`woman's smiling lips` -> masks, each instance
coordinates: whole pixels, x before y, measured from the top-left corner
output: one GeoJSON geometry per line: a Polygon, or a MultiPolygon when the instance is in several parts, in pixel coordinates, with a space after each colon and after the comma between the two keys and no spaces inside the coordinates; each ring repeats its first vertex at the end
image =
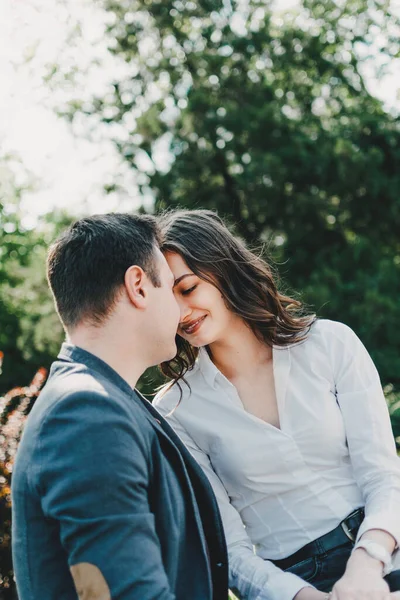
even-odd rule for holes
{"type": "Polygon", "coordinates": [[[184,325],[182,323],[181,327],[182,331],[184,331],[187,335],[191,335],[197,332],[205,318],[206,318],[206,314],[205,316],[199,318],[184,325]]]}

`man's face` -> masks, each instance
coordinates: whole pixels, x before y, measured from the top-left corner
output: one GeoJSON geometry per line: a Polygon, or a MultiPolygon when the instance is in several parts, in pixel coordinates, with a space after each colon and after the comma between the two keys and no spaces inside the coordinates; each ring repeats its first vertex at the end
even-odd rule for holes
{"type": "Polygon", "coordinates": [[[154,347],[154,355],[153,364],[157,364],[171,359],[175,356],[177,351],[175,339],[180,318],[180,310],[173,291],[174,277],[161,251],[157,248],[155,251],[155,263],[159,278],[160,283],[160,287],[151,287],[148,318],[149,337],[154,347]]]}

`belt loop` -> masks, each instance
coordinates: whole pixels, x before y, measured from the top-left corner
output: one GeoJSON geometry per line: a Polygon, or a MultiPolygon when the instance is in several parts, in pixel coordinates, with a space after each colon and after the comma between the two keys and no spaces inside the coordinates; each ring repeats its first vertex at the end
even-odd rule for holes
{"type": "Polygon", "coordinates": [[[319,539],[318,539],[314,541],[315,546],[316,544],[317,550],[316,554],[326,555],[327,550],[326,549],[324,545],[323,540],[319,539]]]}

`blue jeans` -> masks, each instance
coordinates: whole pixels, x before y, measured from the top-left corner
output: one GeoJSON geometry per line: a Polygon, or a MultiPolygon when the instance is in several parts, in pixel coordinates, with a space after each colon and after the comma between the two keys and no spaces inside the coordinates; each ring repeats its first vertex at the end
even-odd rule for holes
{"type": "MultiPolygon", "coordinates": [[[[315,555],[315,556],[304,560],[286,569],[286,572],[294,573],[317,588],[318,590],[326,592],[330,591],[335,583],[343,576],[347,561],[351,553],[354,544],[350,541],[324,554],[315,555]]],[[[400,591],[400,570],[396,570],[389,574],[385,579],[389,585],[391,591],[400,591]]]]}

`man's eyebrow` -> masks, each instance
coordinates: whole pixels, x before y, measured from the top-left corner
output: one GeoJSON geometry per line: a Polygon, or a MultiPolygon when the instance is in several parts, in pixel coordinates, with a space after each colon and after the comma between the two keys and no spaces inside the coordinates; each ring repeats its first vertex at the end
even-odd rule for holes
{"type": "Polygon", "coordinates": [[[186,273],[177,278],[174,283],[174,287],[178,284],[185,278],[193,276],[195,276],[195,274],[193,273],[186,273]]]}

